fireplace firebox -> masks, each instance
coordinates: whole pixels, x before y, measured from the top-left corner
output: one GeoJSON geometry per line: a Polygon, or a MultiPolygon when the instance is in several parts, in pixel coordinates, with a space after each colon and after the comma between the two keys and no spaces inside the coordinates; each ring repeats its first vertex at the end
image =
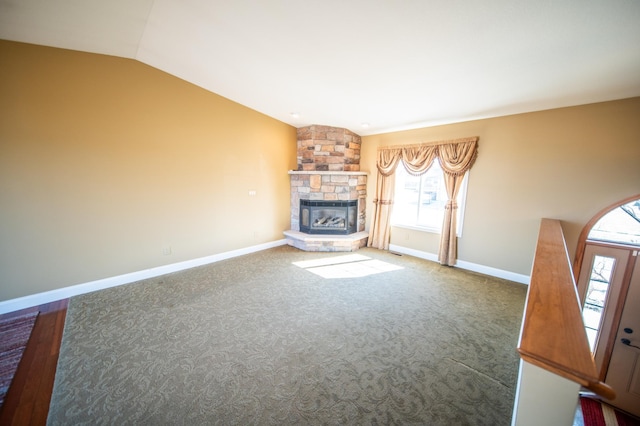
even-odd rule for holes
{"type": "Polygon", "coordinates": [[[339,234],[346,235],[357,232],[357,222],[358,200],[344,201],[320,201],[300,199],[299,222],[300,232],[311,234],[339,234]]]}

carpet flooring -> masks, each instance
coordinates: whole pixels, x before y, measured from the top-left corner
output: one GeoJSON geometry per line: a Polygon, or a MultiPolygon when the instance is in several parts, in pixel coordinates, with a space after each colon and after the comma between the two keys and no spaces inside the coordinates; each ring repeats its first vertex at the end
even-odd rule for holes
{"type": "Polygon", "coordinates": [[[284,246],[70,299],[47,424],[147,424],[152,425],[251,424],[367,424],[510,425],[518,368],[516,348],[526,293],[524,285],[472,273],[407,256],[366,248],[354,254],[311,253],[284,246]]]}
{"type": "Polygon", "coordinates": [[[2,407],[5,397],[23,354],[38,315],[38,311],[0,320],[0,407],[2,407]]]}

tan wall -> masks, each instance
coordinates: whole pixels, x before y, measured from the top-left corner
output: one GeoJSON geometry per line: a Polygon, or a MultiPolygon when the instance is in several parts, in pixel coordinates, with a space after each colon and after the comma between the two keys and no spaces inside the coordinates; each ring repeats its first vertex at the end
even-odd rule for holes
{"type": "Polygon", "coordinates": [[[134,60],[0,41],[0,301],[94,280],[282,239],[284,230],[289,229],[289,171],[296,167],[296,129],[134,60]],[[171,246],[171,255],[163,255],[164,247],[171,246]],[[248,190],[256,190],[257,196],[249,197],[248,190]]]}
{"type": "MultiPolygon", "coordinates": [[[[289,226],[289,178],[286,172],[296,166],[296,129],[133,60],[0,41],[0,301],[12,298],[278,240],[289,226]],[[172,255],[162,255],[164,247],[171,246],[172,255]],[[248,190],[258,191],[256,197],[248,197],[248,190]]],[[[540,217],[562,219],[572,257],[581,227],[600,209],[620,199],[640,193],[640,98],[363,137],[361,170],[369,171],[367,216],[370,221],[375,185],[375,148],[381,146],[479,136],[480,153],[470,178],[464,231],[459,246],[459,259],[522,274],[529,274],[540,217]]],[[[394,228],[391,243],[436,254],[438,235],[394,228]]]]}
{"type": "MultiPolygon", "coordinates": [[[[377,146],[410,144],[479,135],[479,155],[470,175],[463,233],[459,241],[459,259],[512,272],[529,275],[540,221],[544,217],[561,219],[572,262],[579,234],[584,226],[598,211],[619,200],[640,193],[640,97],[625,100],[502,117],[372,136],[363,137],[361,170],[370,172],[368,202],[368,221],[371,217],[376,178],[375,159],[377,146]]],[[[430,253],[437,253],[439,235],[392,227],[391,243],[430,253]]]]}

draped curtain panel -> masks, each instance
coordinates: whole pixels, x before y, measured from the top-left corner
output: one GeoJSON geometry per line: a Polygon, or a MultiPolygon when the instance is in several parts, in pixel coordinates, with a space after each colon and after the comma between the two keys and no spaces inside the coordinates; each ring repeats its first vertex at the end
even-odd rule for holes
{"type": "Polygon", "coordinates": [[[473,141],[466,141],[461,143],[440,145],[438,149],[441,168],[443,169],[448,200],[445,206],[445,210],[438,256],[440,264],[452,266],[455,265],[457,257],[457,211],[458,207],[456,202],[457,196],[465,174],[472,166],[477,156],[477,138],[473,141]]]}
{"type": "Polygon", "coordinates": [[[390,217],[392,213],[395,182],[395,170],[401,160],[408,173],[419,176],[430,168],[434,160],[438,158],[444,173],[448,200],[446,204],[439,251],[439,260],[441,264],[454,266],[456,261],[457,255],[456,219],[457,205],[455,201],[465,173],[471,168],[477,155],[477,137],[449,141],[394,147],[383,147],[378,149],[378,159],[377,163],[378,175],[374,204],[373,220],[371,226],[368,246],[388,250],[390,239],[390,217]]]}
{"type": "Polygon", "coordinates": [[[374,205],[373,219],[372,219],[370,235],[367,243],[368,247],[375,247],[379,249],[388,249],[390,238],[390,219],[393,200],[395,181],[395,170],[401,158],[402,153],[402,149],[387,149],[378,151],[377,170],[378,170],[374,205]]]}

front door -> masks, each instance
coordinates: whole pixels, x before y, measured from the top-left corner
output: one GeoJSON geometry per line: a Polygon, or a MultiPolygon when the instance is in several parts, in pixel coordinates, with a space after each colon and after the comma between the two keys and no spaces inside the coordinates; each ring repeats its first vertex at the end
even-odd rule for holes
{"type": "Polygon", "coordinates": [[[627,269],[632,250],[625,246],[589,241],[586,246],[581,270],[579,275],[578,288],[582,304],[583,318],[589,342],[598,372],[600,380],[604,380],[614,338],[613,334],[616,330],[620,312],[618,308],[624,301],[624,294],[628,286],[626,285],[627,269]]]}
{"type": "Polygon", "coordinates": [[[631,277],[617,331],[605,382],[615,390],[616,398],[608,403],[623,410],[640,417],[640,264],[637,260],[638,256],[638,250],[634,250],[630,261],[631,277]]]}

